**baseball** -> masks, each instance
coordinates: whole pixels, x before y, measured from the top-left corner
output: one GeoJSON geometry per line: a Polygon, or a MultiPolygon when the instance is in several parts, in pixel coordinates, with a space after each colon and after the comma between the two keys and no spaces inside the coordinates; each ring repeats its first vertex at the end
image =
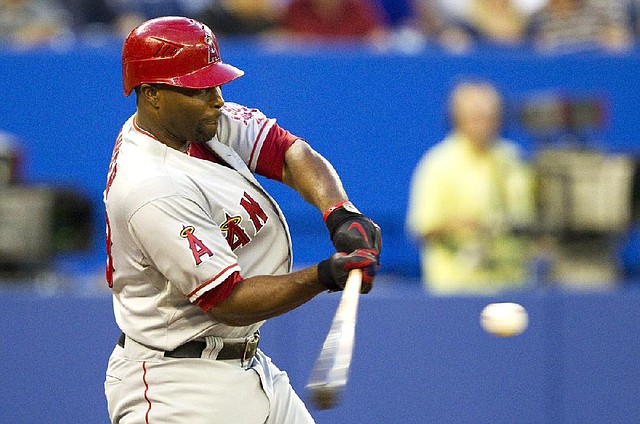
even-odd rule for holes
{"type": "Polygon", "coordinates": [[[486,332],[499,337],[511,337],[521,334],[527,328],[528,322],[528,314],[525,308],[517,303],[506,302],[504,303],[492,303],[487,305],[482,311],[480,318],[481,325],[486,332]]]}

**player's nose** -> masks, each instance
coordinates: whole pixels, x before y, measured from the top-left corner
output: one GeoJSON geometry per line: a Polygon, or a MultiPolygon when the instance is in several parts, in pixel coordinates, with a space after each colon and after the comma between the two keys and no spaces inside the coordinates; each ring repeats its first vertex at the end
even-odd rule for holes
{"type": "Polygon", "coordinates": [[[213,87],[209,89],[209,100],[208,102],[211,107],[220,109],[224,104],[224,100],[221,93],[220,87],[213,87]]]}

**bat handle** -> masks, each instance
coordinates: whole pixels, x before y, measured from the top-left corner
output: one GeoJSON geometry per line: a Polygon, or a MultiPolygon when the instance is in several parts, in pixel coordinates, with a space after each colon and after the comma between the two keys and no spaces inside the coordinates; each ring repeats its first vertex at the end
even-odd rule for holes
{"type": "Polygon", "coordinates": [[[337,311],[336,316],[339,319],[347,319],[354,322],[357,312],[358,302],[362,284],[362,270],[358,269],[352,269],[349,273],[343,292],[340,304],[337,311]]]}
{"type": "Polygon", "coordinates": [[[345,284],[345,291],[349,290],[351,291],[355,291],[359,293],[361,288],[363,271],[360,269],[354,269],[349,272],[349,275],[345,284]]]}

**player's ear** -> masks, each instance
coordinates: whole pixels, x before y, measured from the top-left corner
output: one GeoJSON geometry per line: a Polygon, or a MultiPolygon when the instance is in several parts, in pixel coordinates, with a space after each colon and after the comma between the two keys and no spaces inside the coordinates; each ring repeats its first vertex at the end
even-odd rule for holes
{"type": "Polygon", "coordinates": [[[155,107],[159,106],[158,105],[158,95],[159,91],[157,89],[154,85],[146,84],[141,84],[137,90],[138,96],[141,99],[155,107]]]}

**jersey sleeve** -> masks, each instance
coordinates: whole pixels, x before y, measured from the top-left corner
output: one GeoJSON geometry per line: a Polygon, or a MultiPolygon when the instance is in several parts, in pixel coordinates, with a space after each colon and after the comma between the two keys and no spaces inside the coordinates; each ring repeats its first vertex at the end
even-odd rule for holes
{"type": "Polygon", "coordinates": [[[283,129],[277,124],[275,119],[268,118],[257,109],[247,107],[233,103],[225,103],[219,123],[218,141],[234,149],[251,171],[258,174],[281,182],[285,154],[287,150],[298,137],[283,129]]]}
{"type": "Polygon", "coordinates": [[[196,305],[201,297],[224,282],[235,273],[240,273],[240,267],[236,256],[229,247],[219,228],[202,208],[193,201],[179,195],[160,198],[145,204],[134,212],[129,221],[130,231],[149,264],[154,267],[196,305]]]}

